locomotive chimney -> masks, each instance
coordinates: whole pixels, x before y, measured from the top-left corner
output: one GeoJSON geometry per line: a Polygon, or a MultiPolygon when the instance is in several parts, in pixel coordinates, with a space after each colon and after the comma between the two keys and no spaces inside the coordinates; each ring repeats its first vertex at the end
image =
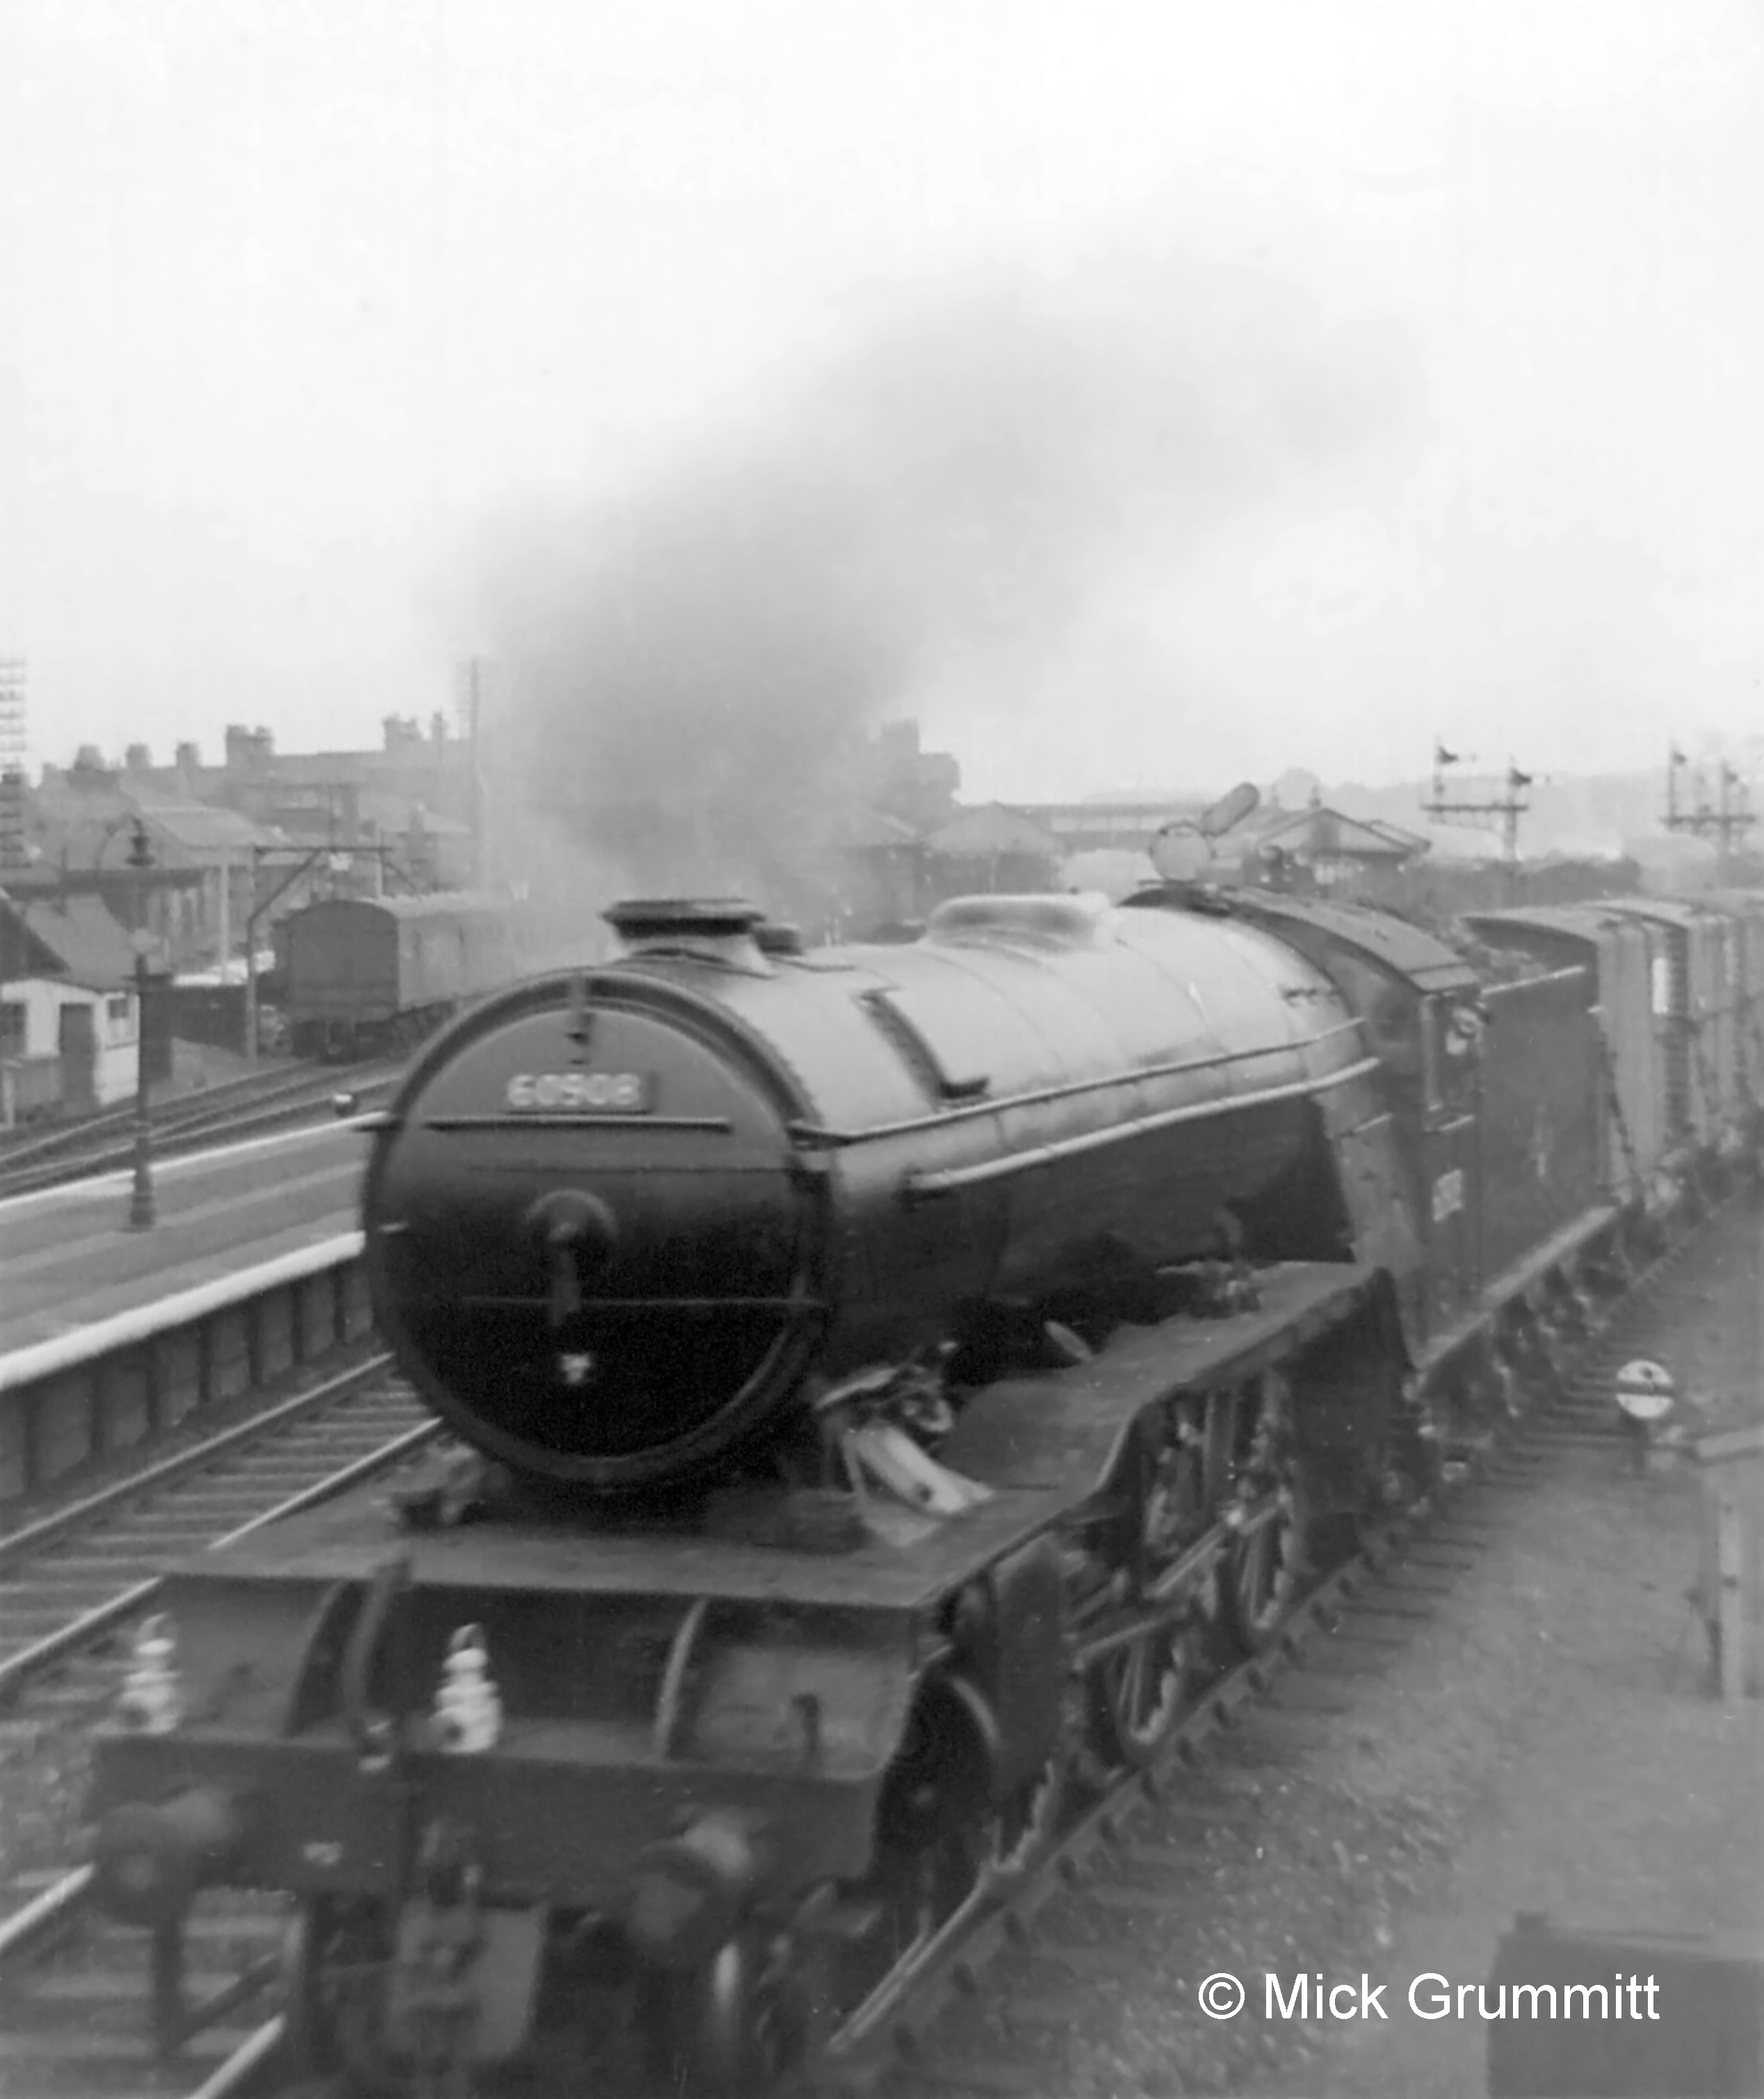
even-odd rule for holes
{"type": "Polygon", "coordinates": [[[757,975],[773,974],[761,933],[766,914],[759,907],[741,899],[653,899],[622,900],[604,913],[628,954],[662,953],[692,955],[757,975]]]}

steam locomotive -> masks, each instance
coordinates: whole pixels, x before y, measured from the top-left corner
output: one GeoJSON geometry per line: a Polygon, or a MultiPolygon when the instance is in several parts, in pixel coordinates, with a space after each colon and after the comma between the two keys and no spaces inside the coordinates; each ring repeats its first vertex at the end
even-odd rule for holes
{"type": "Polygon", "coordinates": [[[174,1572],[164,1595],[178,1637],[174,1725],[108,1730],[98,1744],[96,1887],[113,1912],[154,1929],[163,1978],[197,1889],[223,1881],[287,1891],[295,1903],[286,2018],[290,2045],[372,2090],[468,2075],[565,2039],[592,1987],[670,2070],[710,2090],[760,2086],[821,2043],[833,2009],[856,2030],[955,1925],[1018,1884],[1080,1799],[1160,1756],[1204,1671],[1265,1646],[1343,1527],[1425,1492],[1441,1456],[1518,1407],[1673,1217],[1757,1147],[1764,983],[1755,900],[1704,914],[1724,927],[1719,967],[1691,966],[1705,917],[1484,917],[1476,954],[1375,910],[1172,883],[1115,908],[1082,896],[981,897],[944,904],[913,944],[806,953],[747,905],[662,901],[618,907],[619,958],[494,992],[425,1048],[374,1134],[364,1192],[365,1259],[382,1336],[459,1444],[397,1487],[355,1491],[174,1572]]]}

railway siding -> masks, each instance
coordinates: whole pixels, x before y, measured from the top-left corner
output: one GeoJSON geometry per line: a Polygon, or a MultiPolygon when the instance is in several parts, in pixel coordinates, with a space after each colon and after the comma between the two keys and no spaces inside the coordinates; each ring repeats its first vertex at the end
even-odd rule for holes
{"type": "MultiPolygon", "coordinates": [[[[186,1096],[156,1106],[149,1116],[154,1158],[182,1156],[258,1135],[323,1120],[335,1113],[335,1097],[346,1092],[370,1108],[382,1105],[397,1080],[395,1073],[378,1064],[349,1069],[311,1065],[291,1072],[271,1072],[204,1094],[186,1096]]],[[[113,1109],[86,1124],[75,1124],[29,1142],[0,1149],[0,1202],[129,1169],[134,1160],[132,1111],[113,1109]]]]}

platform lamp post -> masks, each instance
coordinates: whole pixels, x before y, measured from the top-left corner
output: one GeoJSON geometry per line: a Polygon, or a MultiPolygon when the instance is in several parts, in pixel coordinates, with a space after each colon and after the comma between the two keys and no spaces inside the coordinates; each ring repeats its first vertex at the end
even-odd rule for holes
{"type": "Polygon", "coordinates": [[[145,826],[137,817],[127,865],[136,873],[137,923],[132,936],[137,1011],[137,1076],[133,1138],[133,1174],[128,1223],[130,1229],[149,1229],[156,1223],[156,1207],[152,1179],[146,1039],[147,961],[152,939],[146,925],[146,873],[155,864],[145,826]]]}

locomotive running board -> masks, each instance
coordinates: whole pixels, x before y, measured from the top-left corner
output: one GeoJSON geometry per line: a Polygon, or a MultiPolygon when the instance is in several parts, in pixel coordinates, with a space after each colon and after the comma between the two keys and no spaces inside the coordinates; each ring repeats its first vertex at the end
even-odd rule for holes
{"type": "Polygon", "coordinates": [[[941,1461],[999,1490],[1057,1491],[1067,1504],[1082,1501],[1102,1486],[1112,1472],[1130,1424],[1143,1410],[1183,1393],[1243,1384],[1353,1314],[1371,1298],[1383,1272],[1363,1264],[1301,1262],[1279,1265],[1256,1273],[1260,1301],[1256,1309],[1212,1318],[1178,1315],[1152,1327],[1124,1329],[1093,1359],[1077,1366],[994,1384],[965,1404],[954,1431],[939,1448],[941,1461]]]}

